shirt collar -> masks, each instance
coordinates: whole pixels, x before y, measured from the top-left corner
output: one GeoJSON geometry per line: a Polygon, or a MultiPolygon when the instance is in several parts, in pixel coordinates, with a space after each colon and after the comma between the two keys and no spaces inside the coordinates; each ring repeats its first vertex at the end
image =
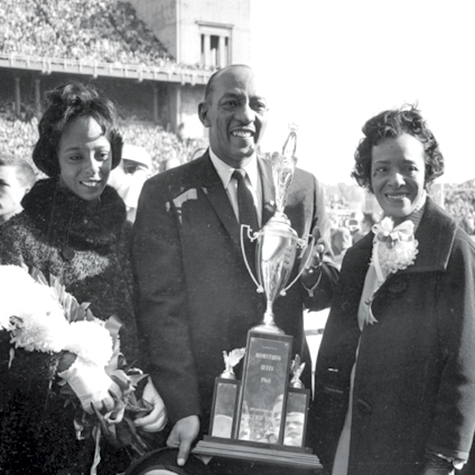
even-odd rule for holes
{"type": "MultiPolygon", "coordinates": [[[[233,173],[235,169],[227,164],[223,161],[215,154],[210,147],[209,152],[210,158],[222,182],[225,189],[227,190],[229,186],[233,173]]],[[[250,182],[253,189],[258,190],[258,172],[257,159],[255,154],[248,163],[242,169],[246,171],[248,177],[250,182]]]]}

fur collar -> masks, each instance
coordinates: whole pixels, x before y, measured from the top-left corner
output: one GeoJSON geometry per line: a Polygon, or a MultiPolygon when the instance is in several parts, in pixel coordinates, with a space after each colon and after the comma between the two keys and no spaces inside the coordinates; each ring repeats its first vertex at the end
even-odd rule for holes
{"type": "Polygon", "coordinates": [[[23,198],[22,205],[25,212],[45,236],[49,243],[58,247],[85,250],[107,251],[113,243],[117,241],[126,222],[126,210],[123,202],[113,187],[107,186],[99,199],[98,206],[90,207],[91,203],[80,198],[67,189],[59,186],[57,179],[46,179],[38,181],[27,195],[23,198]]]}

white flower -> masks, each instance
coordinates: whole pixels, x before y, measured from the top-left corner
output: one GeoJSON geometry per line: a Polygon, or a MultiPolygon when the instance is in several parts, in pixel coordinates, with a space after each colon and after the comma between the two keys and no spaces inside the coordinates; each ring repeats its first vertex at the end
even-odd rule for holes
{"type": "Polygon", "coordinates": [[[39,283],[24,268],[16,266],[0,266],[0,288],[2,288],[2,297],[0,301],[0,328],[11,332],[11,342],[17,348],[22,348],[28,351],[57,352],[68,350],[87,362],[104,368],[112,357],[112,338],[104,323],[98,319],[77,321],[70,323],[66,315],[67,310],[61,304],[58,292],[62,295],[64,301],[70,301],[66,297],[74,298],[65,292],[62,286],[51,287],[45,284],[39,283]]]}
{"type": "Polygon", "coordinates": [[[21,347],[28,351],[36,351],[52,352],[61,351],[64,339],[68,332],[68,326],[65,320],[63,310],[57,301],[52,290],[48,287],[37,283],[24,268],[16,266],[0,266],[0,288],[2,288],[2,297],[0,301],[0,322],[1,328],[11,331],[11,341],[17,348],[21,347]]]}
{"type": "Polygon", "coordinates": [[[23,348],[27,351],[59,352],[63,349],[64,343],[68,338],[69,332],[69,324],[66,320],[60,308],[46,312],[24,313],[12,318],[13,328],[11,331],[11,342],[17,347],[23,348]]]}
{"type": "Polygon", "coordinates": [[[408,220],[394,227],[394,223],[391,217],[386,217],[379,223],[372,227],[375,234],[375,238],[373,246],[373,261],[380,280],[385,280],[389,274],[405,269],[409,266],[414,264],[418,251],[418,242],[414,237],[414,225],[412,221],[408,220]]]}
{"type": "Polygon", "coordinates": [[[10,318],[24,312],[23,307],[32,301],[29,297],[29,291],[34,282],[25,269],[17,266],[10,265],[0,266],[0,289],[2,289],[2,297],[0,300],[0,328],[9,330],[11,327],[10,318]]]}
{"type": "Polygon", "coordinates": [[[90,321],[85,320],[73,322],[70,325],[69,341],[65,342],[64,349],[76,354],[79,357],[88,363],[97,365],[99,367],[104,368],[112,357],[113,351],[113,345],[111,336],[109,332],[105,327],[105,323],[97,319],[90,321]]]}

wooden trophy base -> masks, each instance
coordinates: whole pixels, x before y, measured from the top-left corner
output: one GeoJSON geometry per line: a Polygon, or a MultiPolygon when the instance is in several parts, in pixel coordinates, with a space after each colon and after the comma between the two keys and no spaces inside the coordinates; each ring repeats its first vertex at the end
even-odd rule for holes
{"type": "Polygon", "coordinates": [[[242,460],[251,462],[280,465],[315,471],[323,469],[318,457],[308,448],[293,447],[273,444],[268,444],[213,437],[205,435],[203,440],[200,440],[192,452],[197,455],[212,456],[242,460]]]}

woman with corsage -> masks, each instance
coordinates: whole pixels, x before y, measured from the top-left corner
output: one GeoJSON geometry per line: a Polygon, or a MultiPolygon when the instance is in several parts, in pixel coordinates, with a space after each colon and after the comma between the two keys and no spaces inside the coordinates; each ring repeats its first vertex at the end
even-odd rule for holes
{"type": "Polygon", "coordinates": [[[366,236],[347,251],[342,266],[339,282],[317,359],[316,372],[316,426],[319,436],[317,451],[330,475],[446,475],[461,467],[468,458],[475,425],[475,249],[471,239],[427,194],[430,184],[443,173],[444,162],[437,142],[417,108],[403,108],[383,112],[367,121],[363,129],[364,137],[356,150],[353,176],[359,184],[373,193],[384,212],[384,217],[366,236]]]}
{"type": "MultiPolygon", "coordinates": [[[[126,219],[125,206],[115,190],[106,184],[111,170],[120,163],[122,139],[118,130],[115,107],[92,87],[70,82],[47,93],[47,108],[39,124],[39,139],[32,154],[34,162],[49,178],[38,181],[22,201],[23,211],[0,227],[0,264],[22,266],[43,273],[46,279],[56,278],[79,303],[90,303],[89,310],[95,318],[104,321],[115,315],[119,337],[122,366],[139,364],[139,349],[134,312],[134,289],[130,258],[131,225],[126,219]]],[[[118,450],[103,437],[85,437],[80,410],[90,415],[111,413],[113,418],[122,417],[115,412],[121,380],[112,380],[103,367],[96,367],[78,356],[82,351],[27,351],[22,348],[13,348],[10,332],[0,331],[0,338],[0,472],[7,474],[81,475],[88,473],[114,474],[124,470],[130,462],[128,449],[118,450]],[[64,391],[65,381],[77,395],[76,404],[64,391]]],[[[134,422],[149,431],[161,430],[164,420],[163,404],[149,381],[145,386],[143,396],[153,408],[149,414],[134,422]]],[[[30,299],[29,295],[22,295],[18,288],[19,298],[30,299]]]]}

